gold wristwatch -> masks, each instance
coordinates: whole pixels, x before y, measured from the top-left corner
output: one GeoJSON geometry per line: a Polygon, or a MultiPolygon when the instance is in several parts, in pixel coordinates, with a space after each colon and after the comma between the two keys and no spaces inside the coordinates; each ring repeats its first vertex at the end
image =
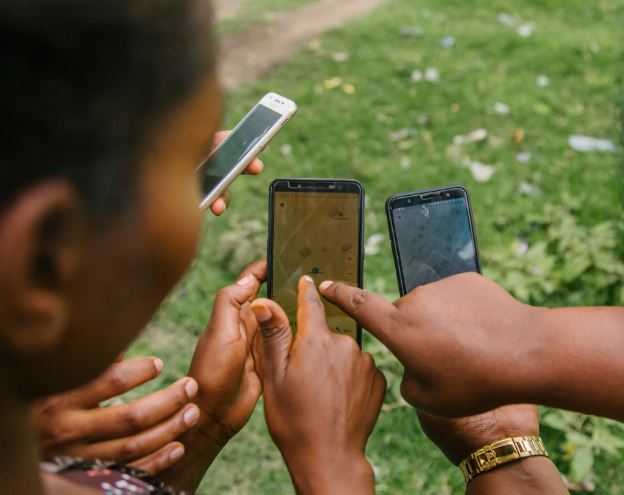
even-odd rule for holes
{"type": "Polygon", "coordinates": [[[466,485],[475,477],[480,474],[496,468],[498,466],[520,459],[533,456],[542,456],[549,457],[542,439],[538,436],[520,436],[506,438],[485,446],[472,453],[461,462],[459,467],[464,477],[466,485]]]}

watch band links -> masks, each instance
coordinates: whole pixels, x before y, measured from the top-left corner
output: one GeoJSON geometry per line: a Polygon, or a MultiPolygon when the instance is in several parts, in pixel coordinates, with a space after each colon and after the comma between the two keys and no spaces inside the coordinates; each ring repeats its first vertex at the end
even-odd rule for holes
{"type": "Polygon", "coordinates": [[[468,484],[475,476],[493,469],[500,465],[520,459],[533,456],[548,456],[543,440],[538,436],[521,436],[517,437],[509,437],[487,445],[472,453],[461,462],[459,467],[464,477],[465,483],[468,484]]]}

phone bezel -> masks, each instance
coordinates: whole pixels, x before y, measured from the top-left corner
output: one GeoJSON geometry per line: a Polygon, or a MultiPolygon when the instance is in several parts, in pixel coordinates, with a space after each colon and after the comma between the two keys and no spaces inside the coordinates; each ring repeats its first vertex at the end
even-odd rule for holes
{"type": "Polygon", "coordinates": [[[201,210],[210,206],[248,166],[251,162],[268,144],[297,111],[297,105],[291,100],[275,93],[268,93],[259,101],[250,110],[239,122],[228,137],[223,140],[197,168],[197,173],[210,162],[212,158],[219,150],[244,123],[257,108],[261,105],[279,113],[280,117],[264,136],[232,169],[209,193],[205,194],[199,206],[201,210]]]}
{"type": "Polygon", "coordinates": [[[474,244],[477,272],[481,274],[481,267],[476,230],[473,217],[470,195],[467,189],[460,184],[453,185],[421,190],[405,193],[396,194],[388,198],[385,206],[393,257],[400,294],[403,297],[407,292],[400,257],[398,246],[397,231],[392,213],[395,208],[425,204],[436,201],[442,201],[460,198],[464,198],[467,204],[469,223],[474,244]]]}
{"type": "MultiPolygon", "coordinates": [[[[268,223],[267,258],[268,265],[267,278],[267,297],[272,298],[273,292],[273,282],[272,277],[273,265],[274,211],[274,197],[276,192],[292,192],[305,194],[314,192],[337,193],[358,193],[358,208],[359,218],[357,286],[363,289],[364,257],[364,199],[365,193],[364,188],[359,181],[352,179],[303,178],[277,178],[270,183],[269,194],[268,223]]],[[[362,347],[362,326],[356,325],[356,340],[359,346],[362,347]]]]}

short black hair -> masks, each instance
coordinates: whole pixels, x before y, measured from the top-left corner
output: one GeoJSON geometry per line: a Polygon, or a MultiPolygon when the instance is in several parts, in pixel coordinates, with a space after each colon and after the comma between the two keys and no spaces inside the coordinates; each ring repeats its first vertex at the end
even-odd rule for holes
{"type": "Polygon", "coordinates": [[[207,0],[5,0],[0,6],[0,193],[0,211],[23,190],[45,179],[61,178],[72,182],[95,215],[109,217],[132,200],[138,167],[138,154],[160,116],[172,109],[214,70],[215,49],[210,27],[207,0]]]}

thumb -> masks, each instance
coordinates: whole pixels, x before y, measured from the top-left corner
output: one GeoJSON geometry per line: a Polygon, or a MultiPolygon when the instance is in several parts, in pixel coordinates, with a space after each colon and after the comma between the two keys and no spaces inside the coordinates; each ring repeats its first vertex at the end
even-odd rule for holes
{"type": "Polygon", "coordinates": [[[288,317],[280,306],[273,301],[266,299],[257,299],[251,303],[251,309],[258,323],[262,340],[262,373],[265,379],[271,380],[275,380],[283,376],[288,365],[288,359],[292,344],[293,339],[288,317]]]}
{"type": "Polygon", "coordinates": [[[319,290],[323,296],[353,318],[361,326],[366,329],[382,342],[394,355],[401,346],[397,339],[397,334],[394,323],[398,316],[398,308],[381,297],[373,293],[340,282],[324,281],[319,285],[319,290]]]}

